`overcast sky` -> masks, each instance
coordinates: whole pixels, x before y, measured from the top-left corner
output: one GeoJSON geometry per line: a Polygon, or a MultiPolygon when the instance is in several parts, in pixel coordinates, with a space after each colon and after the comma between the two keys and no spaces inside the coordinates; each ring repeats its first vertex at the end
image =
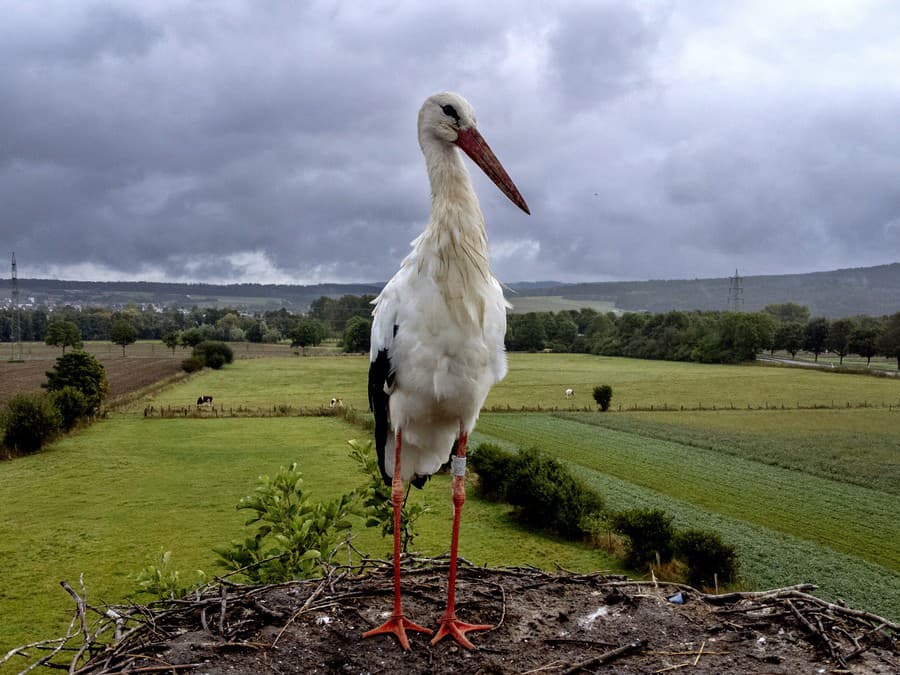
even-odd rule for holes
{"type": "Polygon", "coordinates": [[[793,273],[900,261],[900,4],[892,0],[593,2],[334,2],[0,1],[0,249],[16,252],[20,276],[70,279],[292,283],[389,279],[429,216],[429,189],[415,130],[417,110],[428,94],[456,90],[473,103],[481,131],[524,195],[533,214],[525,216],[469,163],[486,218],[494,271],[505,282],[554,279],[562,281],[708,277],[793,273]]]}

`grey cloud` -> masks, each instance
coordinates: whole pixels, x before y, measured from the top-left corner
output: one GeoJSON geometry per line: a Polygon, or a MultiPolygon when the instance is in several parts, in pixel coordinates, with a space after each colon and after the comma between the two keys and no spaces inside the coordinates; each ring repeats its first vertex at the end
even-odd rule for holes
{"type": "Polygon", "coordinates": [[[87,262],[127,278],[139,269],[181,276],[187,264],[198,280],[256,270],[240,256],[259,253],[283,276],[320,280],[384,280],[393,272],[428,215],[429,191],[414,129],[419,102],[438,89],[456,89],[474,103],[482,130],[533,208],[531,219],[517,212],[477,169],[472,169],[503,280],[678,277],[798,271],[896,260],[900,217],[896,156],[900,156],[898,62],[888,27],[900,25],[900,12],[888,3],[856,18],[858,31],[801,32],[777,3],[762,0],[748,10],[713,3],[669,4],[651,11],[644,3],[570,3],[558,9],[539,3],[385,4],[374,9],[360,3],[250,3],[238,1],[209,5],[132,2],[11,6],[0,30],[0,200],[5,206],[1,237],[27,275],[30,266],[65,270],[87,262]],[[753,11],[774,37],[763,42],[744,31],[742,11],[753,11]],[[852,70],[858,55],[880,68],[852,70]]]}

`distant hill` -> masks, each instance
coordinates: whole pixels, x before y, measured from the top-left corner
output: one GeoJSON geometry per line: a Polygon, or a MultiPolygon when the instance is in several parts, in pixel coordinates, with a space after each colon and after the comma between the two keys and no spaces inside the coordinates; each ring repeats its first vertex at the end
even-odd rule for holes
{"type": "Polygon", "coordinates": [[[20,299],[24,301],[33,296],[35,304],[121,307],[130,303],[183,307],[235,307],[253,311],[275,310],[283,308],[293,312],[305,312],[312,301],[322,296],[339,297],[345,295],[378,294],[381,284],[323,284],[309,285],[235,284],[224,285],[147,282],[109,282],[67,281],[43,279],[19,279],[20,299]]]}
{"type": "MultiPolygon", "coordinates": [[[[743,309],[747,311],[762,310],[767,304],[793,302],[809,307],[811,315],[834,318],[864,314],[878,316],[900,311],[900,262],[886,265],[802,274],[741,277],[743,309]]],[[[608,282],[569,284],[556,287],[532,288],[519,292],[533,300],[542,296],[559,297],[572,301],[608,302],[618,310],[660,312],[672,310],[724,310],[728,305],[730,278],[719,278],[684,280],[657,280],[634,282],[608,282]]]]}
{"type": "MultiPolygon", "coordinates": [[[[236,307],[251,311],[286,309],[293,312],[305,312],[313,300],[322,296],[377,294],[383,284],[343,284],[291,285],[238,284],[225,285],[142,282],[95,282],[40,279],[19,279],[20,296],[23,302],[33,297],[35,304],[121,307],[129,303],[184,307],[201,306],[236,307]]],[[[742,277],[744,309],[752,312],[773,303],[795,302],[809,307],[812,315],[832,318],[862,314],[877,316],[900,311],[900,262],[886,265],[802,274],[742,277]]],[[[522,310],[563,309],[582,305],[626,311],[722,310],[727,308],[730,282],[728,277],[707,279],[582,283],[566,284],[550,281],[509,283],[509,298],[522,310]]]]}

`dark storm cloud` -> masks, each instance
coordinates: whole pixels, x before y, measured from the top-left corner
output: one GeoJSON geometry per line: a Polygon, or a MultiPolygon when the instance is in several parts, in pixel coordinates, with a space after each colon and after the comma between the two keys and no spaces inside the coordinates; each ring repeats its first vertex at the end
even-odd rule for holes
{"type": "Polygon", "coordinates": [[[5,7],[0,29],[0,195],[3,243],[16,252],[22,276],[261,281],[386,280],[428,217],[428,187],[415,133],[416,111],[424,97],[442,88],[460,91],[476,106],[481,129],[528,200],[534,216],[526,219],[476,170],[472,171],[486,217],[496,270],[504,280],[681,277],[799,271],[895,261],[900,237],[898,60],[893,44],[900,14],[891,4],[837,3],[821,10],[763,2],[737,8],[714,3],[566,3],[559,9],[536,3],[401,3],[253,3],[237,1],[222,3],[16,3],[5,7]]]}

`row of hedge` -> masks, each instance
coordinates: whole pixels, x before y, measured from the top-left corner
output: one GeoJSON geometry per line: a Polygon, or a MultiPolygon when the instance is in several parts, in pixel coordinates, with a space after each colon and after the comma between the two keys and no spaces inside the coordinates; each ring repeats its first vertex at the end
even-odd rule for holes
{"type": "Polygon", "coordinates": [[[673,517],[657,509],[641,509],[613,512],[607,510],[601,495],[573,476],[561,463],[532,447],[513,454],[492,443],[482,443],[471,454],[471,467],[479,476],[478,493],[486,499],[506,502],[514,506],[517,520],[524,525],[575,540],[587,537],[596,538],[598,528],[608,527],[627,539],[626,564],[633,569],[645,569],[648,564],[669,562],[676,558],[685,564],[688,583],[698,587],[712,586],[716,580],[726,584],[734,581],[737,563],[734,549],[723,542],[717,533],[698,529],[675,531],[673,517]]]}

